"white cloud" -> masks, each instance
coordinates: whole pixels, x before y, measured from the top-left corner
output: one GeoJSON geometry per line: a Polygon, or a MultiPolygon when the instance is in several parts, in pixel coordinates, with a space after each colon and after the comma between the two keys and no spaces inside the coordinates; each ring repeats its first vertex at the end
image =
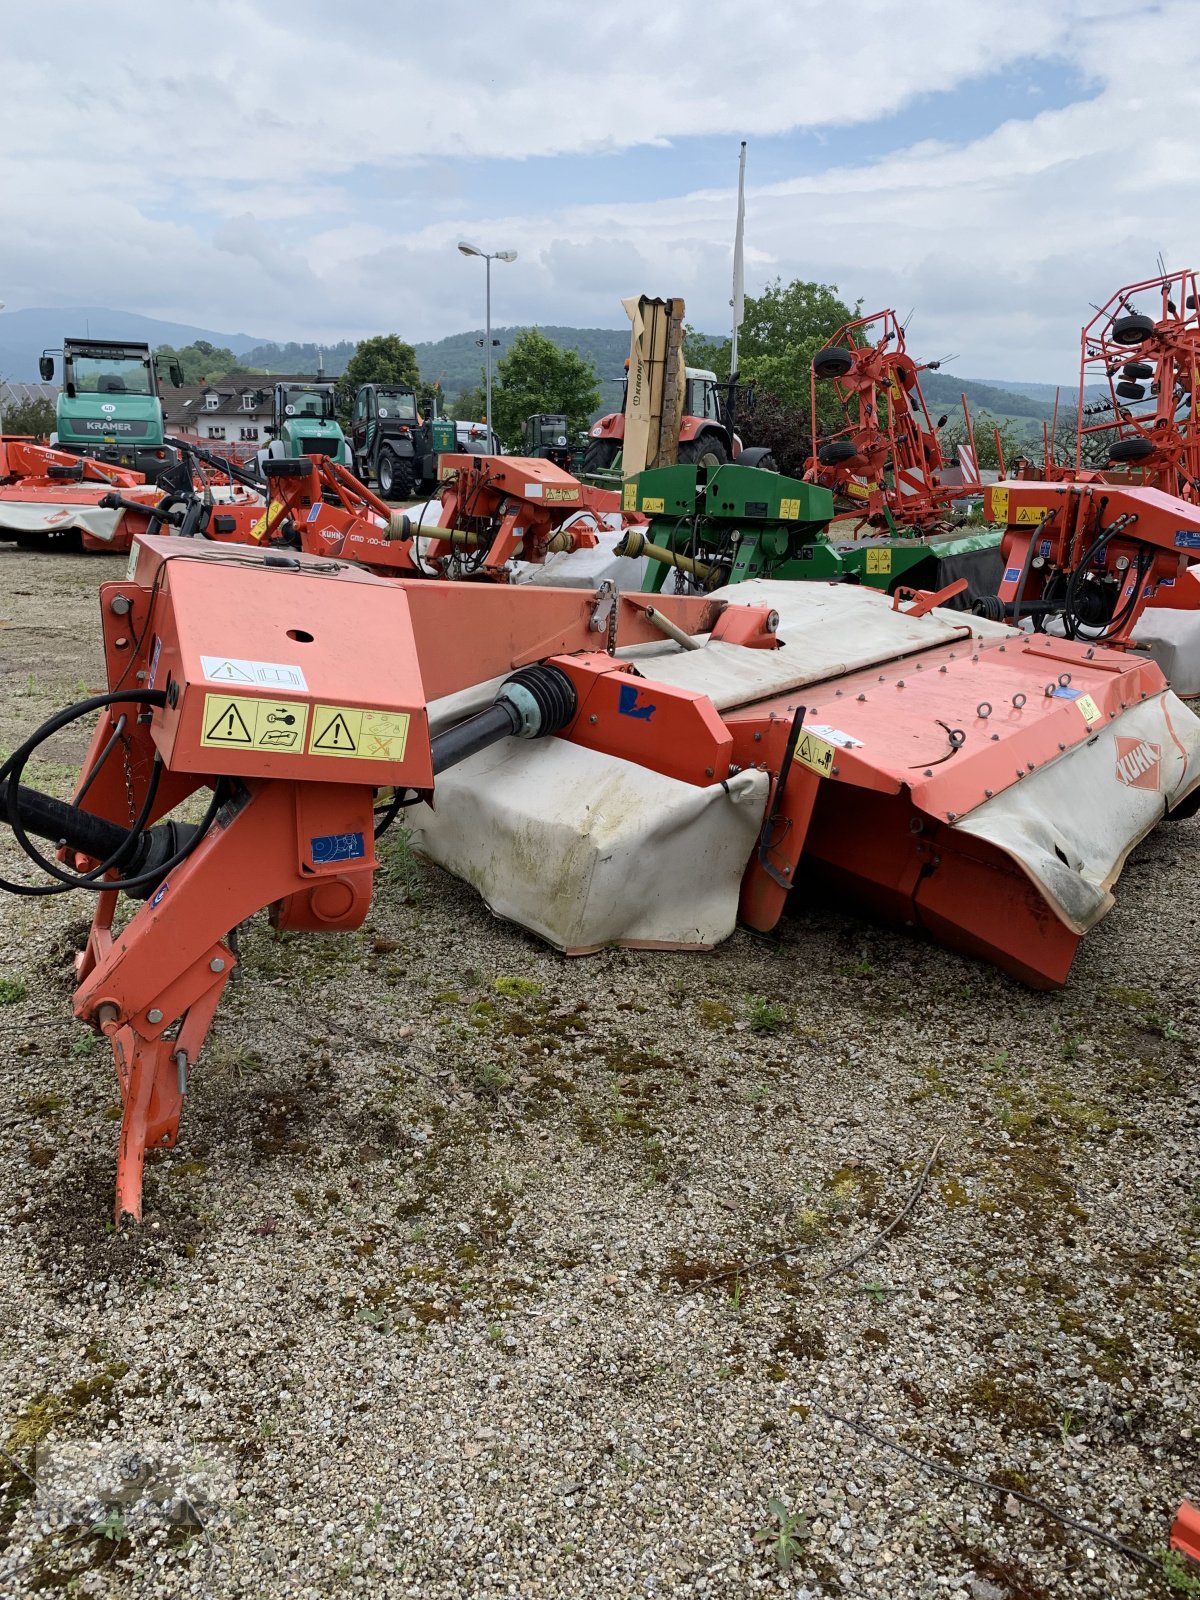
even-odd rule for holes
{"type": "Polygon", "coordinates": [[[733,189],[677,189],[651,201],[588,203],[590,180],[636,173],[637,150],[673,144],[684,172],[692,135],[727,135],[732,180],[738,136],[750,138],[749,287],[774,275],[822,278],[875,307],[916,308],[911,342],[926,354],[960,351],[966,374],[1069,379],[1088,303],[1151,271],[1159,248],[1173,265],[1200,264],[1200,227],[1192,201],[1200,175],[1200,151],[1191,136],[1200,108],[1200,34],[1191,0],[1140,7],[1101,0],[1007,0],[1002,11],[945,0],[845,0],[839,5],[762,0],[750,25],[724,5],[666,0],[649,12],[627,0],[587,9],[533,2],[474,8],[446,28],[413,28],[393,6],[203,0],[126,4],[119,30],[93,5],[66,0],[54,12],[70,50],[50,49],[36,8],[10,8],[0,69],[0,191],[6,196],[0,294],[10,304],[102,302],[206,325],[284,337],[361,335],[389,327],[420,339],[479,323],[482,269],[453,251],[459,236],[519,249],[518,263],[494,269],[495,320],[620,324],[619,297],[638,290],[685,295],[691,321],[718,330],[726,320],[733,189]],[[1091,97],[1059,110],[1015,87],[1007,121],[976,140],[914,143],[881,159],[754,185],[754,138],[871,121],[1030,57],[1054,58],[1093,86],[1091,97]],[[477,164],[507,157],[503,205],[470,204],[477,164]],[[564,208],[542,198],[548,154],[570,173],[575,201],[564,208]]]}

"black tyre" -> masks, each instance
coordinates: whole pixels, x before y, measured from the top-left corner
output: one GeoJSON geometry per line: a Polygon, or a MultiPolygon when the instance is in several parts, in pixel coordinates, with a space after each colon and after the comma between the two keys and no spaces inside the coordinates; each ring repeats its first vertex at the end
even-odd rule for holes
{"type": "Polygon", "coordinates": [[[736,457],[736,464],[740,465],[778,473],[780,469],[774,456],[767,447],[747,447],[736,457]]]}
{"type": "Polygon", "coordinates": [[[844,464],[857,456],[858,452],[857,448],[851,440],[836,440],[828,442],[820,447],[818,453],[818,458],[821,464],[827,466],[835,466],[844,464]]]}
{"type": "Polygon", "coordinates": [[[1125,363],[1121,370],[1123,379],[1134,381],[1139,381],[1153,378],[1154,370],[1152,363],[1139,361],[1125,363]]]}
{"type": "Polygon", "coordinates": [[[589,442],[583,457],[582,470],[585,474],[607,471],[612,465],[622,446],[620,441],[609,439],[597,439],[589,442]]]}
{"type": "Polygon", "coordinates": [[[705,433],[694,439],[679,444],[677,459],[680,464],[694,463],[710,469],[720,466],[728,461],[728,453],[724,443],[715,433],[705,433]]]}
{"type": "Polygon", "coordinates": [[[817,353],[813,360],[813,372],[818,379],[831,379],[845,376],[853,367],[853,352],[845,347],[829,347],[817,353]]]}
{"type": "Polygon", "coordinates": [[[1131,346],[1140,344],[1154,333],[1155,325],[1152,319],[1142,314],[1133,313],[1116,319],[1112,327],[1112,337],[1117,344],[1131,346]]]}
{"type": "Polygon", "coordinates": [[[1145,460],[1153,454],[1154,447],[1151,441],[1141,436],[1133,436],[1114,441],[1109,452],[1109,461],[1116,463],[1132,463],[1145,460]]]}
{"type": "Polygon", "coordinates": [[[1133,400],[1139,400],[1145,397],[1145,388],[1141,383],[1122,381],[1116,385],[1116,394],[1121,398],[1133,400]]]}
{"type": "Polygon", "coordinates": [[[377,477],[380,495],[387,500],[406,500],[412,498],[413,482],[412,464],[408,460],[396,457],[391,450],[380,451],[377,461],[377,477]]]}

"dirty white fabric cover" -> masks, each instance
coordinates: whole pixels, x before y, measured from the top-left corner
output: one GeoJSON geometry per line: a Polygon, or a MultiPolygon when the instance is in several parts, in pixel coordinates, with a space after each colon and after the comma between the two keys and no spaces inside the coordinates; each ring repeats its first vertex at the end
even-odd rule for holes
{"type": "Polygon", "coordinates": [[[415,848],[476,888],[493,911],[524,926],[567,953],[582,953],[611,944],[710,948],[734,930],[741,877],[761,826],[768,786],[766,774],[749,770],[722,784],[700,789],[612,757],[555,739],[528,741],[509,739],[475,755],[437,778],[436,811],[422,805],[408,813],[415,848]]]}
{"type": "Polygon", "coordinates": [[[111,542],[124,515],[124,511],[104,509],[94,505],[73,505],[40,501],[24,502],[0,498],[0,539],[5,533],[27,535],[68,531],[77,529],[103,541],[111,542]]]}
{"type": "Polygon", "coordinates": [[[1200,722],[1172,691],[1131,708],[1089,741],[982,804],[955,824],[956,831],[988,840],[1008,854],[1040,888],[1061,920],[1081,934],[1100,920],[1113,904],[1112,888],[1130,851],[1200,780],[1200,722]],[[1145,741],[1160,755],[1154,775],[1158,788],[1131,787],[1118,776],[1117,757],[1145,741]]]}

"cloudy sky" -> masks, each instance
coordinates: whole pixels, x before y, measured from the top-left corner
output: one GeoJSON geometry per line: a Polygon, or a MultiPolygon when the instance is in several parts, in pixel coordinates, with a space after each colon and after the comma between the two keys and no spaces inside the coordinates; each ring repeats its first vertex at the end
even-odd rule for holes
{"type": "Polygon", "coordinates": [[[578,4],[501,0],[444,8],[373,1],[127,0],[118,9],[65,0],[48,9],[3,0],[0,60],[0,297],[11,308],[92,303],[268,338],[334,339],[387,331],[425,340],[482,323],[483,267],[454,251],[458,238],[519,252],[517,263],[493,267],[495,321],[624,326],[619,299],[634,292],[684,295],[690,322],[717,332],[727,324],[738,139],[748,139],[747,281],[751,293],[777,275],[829,281],[870,308],[914,309],[909,344],[920,357],[957,352],[963,375],[1060,380],[1077,371],[1078,332],[1090,302],[1153,272],[1158,251],[1173,268],[1200,264],[1200,0],[790,0],[578,4]]]}

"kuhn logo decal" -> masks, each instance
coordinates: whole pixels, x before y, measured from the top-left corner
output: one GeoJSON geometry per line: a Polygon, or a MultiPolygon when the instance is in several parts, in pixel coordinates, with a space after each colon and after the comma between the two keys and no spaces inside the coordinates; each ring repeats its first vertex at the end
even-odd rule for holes
{"type": "Polygon", "coordinates": [[[1160,786],[1161,762],[1161,746],[1149,741],[1118,737],[1116,741],[1116,774],[1119,780],[1130,787],[1158,790],[1160,786]]]}

